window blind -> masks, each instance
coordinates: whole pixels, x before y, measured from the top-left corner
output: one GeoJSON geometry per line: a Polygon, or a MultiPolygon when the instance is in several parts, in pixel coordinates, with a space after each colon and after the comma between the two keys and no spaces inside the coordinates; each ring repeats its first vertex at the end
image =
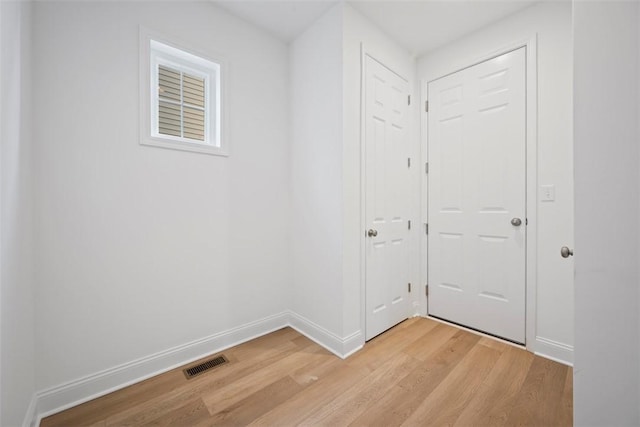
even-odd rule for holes
{"type": "Polygon", "coordinates": [[[158,65],[158,132],[161,134],[203,141],[205,137],[205,80],[201,78],[179,70],[173,69],[164,65],[158,65]]]}

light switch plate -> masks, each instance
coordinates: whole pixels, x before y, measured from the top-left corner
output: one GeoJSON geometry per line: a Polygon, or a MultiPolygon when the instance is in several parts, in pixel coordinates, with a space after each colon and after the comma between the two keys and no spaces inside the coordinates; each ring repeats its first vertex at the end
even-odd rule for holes
{"type": "Polygon", "coordinates": [[[541,185],[541,200],[544,201],[554,201],[555,199],[555,185],[541,185]]]}

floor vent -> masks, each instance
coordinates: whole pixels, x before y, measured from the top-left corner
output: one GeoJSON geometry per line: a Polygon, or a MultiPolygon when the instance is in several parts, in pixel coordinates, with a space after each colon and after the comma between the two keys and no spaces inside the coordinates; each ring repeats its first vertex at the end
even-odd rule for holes
{"type": "Polygon", "coordinates": [[[227,358],[223,355],[221,355],[197,365],[183,370],[185,377],[189,379],[204,373],[214,368],[223,364],[228,363],[227,358]]]}

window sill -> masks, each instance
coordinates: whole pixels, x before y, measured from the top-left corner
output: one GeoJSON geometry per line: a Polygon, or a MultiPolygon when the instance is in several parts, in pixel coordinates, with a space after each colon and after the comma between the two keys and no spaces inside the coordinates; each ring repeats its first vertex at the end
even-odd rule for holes
{"type": "Polygon", "coordinates": [[[141,145],[158,147],[168,149],[192,152],[212,155],[219,156],[228,157],[228,153],[225,147],[220,147],[204,144],[179,141],[175,141],[159,138],[148,137],[140,140],[141,145]]]}

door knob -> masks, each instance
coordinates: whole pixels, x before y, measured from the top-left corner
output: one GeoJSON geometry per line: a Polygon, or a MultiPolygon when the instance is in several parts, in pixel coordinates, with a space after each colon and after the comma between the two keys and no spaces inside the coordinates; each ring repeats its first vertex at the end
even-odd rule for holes
{"type": "Polygon", "coordinates": [[[376,237],[378,233],[377,230],[373,229],[369,229],[367,234],[368,234],[369,237],[376,237]]]}
{"type": "Polygon", "coordinates": [[[514,218],[511,220],[511,224],[514,226],[519,226],[523,223],[522,222],[520,218],[514,218]]]}
{"type": "Polygon", "coordinates": [[[569,256],[573,256],[574,254],[573,250],[567,247],[568,246],[563,246],[561,249],[561,256],[564,258],[568,258],[569,256]]]}

